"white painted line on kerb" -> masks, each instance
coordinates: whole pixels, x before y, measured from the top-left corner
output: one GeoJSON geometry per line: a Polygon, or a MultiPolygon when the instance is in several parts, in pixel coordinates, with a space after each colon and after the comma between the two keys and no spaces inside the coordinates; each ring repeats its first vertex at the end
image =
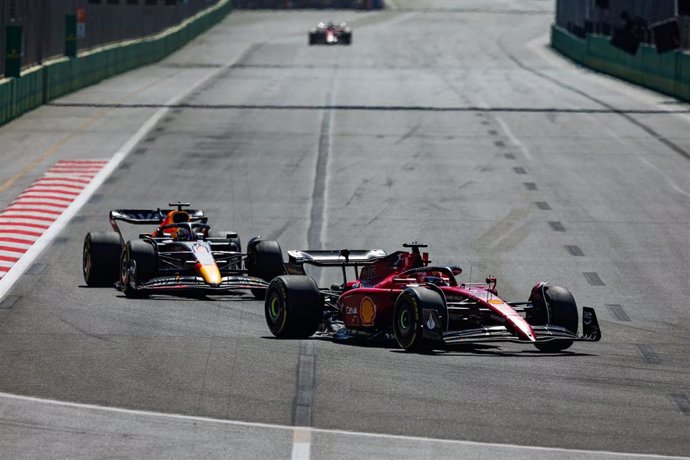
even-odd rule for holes
{"type": "MultiPolygon", "coordinates": [[[[489,447],[533,451],[543,453],[561,453],[571,455],[574,459],[586,455],[610,456],[643,459],[676,460],[690,460],[690,457],[647,454],[625,453],[606,451],[527,446],[510,444],[490,443],[398,435],[358,432],[339,430],[289,426],[284,425],[217,419],[206,417],[155,412],[59,401],[4,393],[0,392],[0,399],[21,401],[29,403],[51,405],[60,407],[107,412],[126,415],[140,416],[173,420],[198,422],[240,427],[260,428],[278,430],[287,430],[293,432],[293,444],[311,444],[311,436],[315,433],[376,439],[410,441],[422,443],[434,443],[451,445],[475,447],[479,450],[483,447],[489,447]]],[[[299,446],[292,451],[301,449],[307,446],[299,446]]]]}
{"type": "Polygon", "coordinates": [[[168,111],[174,105],[208,81],[234,64],[237,60],[232,60],[200,80],[194,85],[188,88],[171,99],[153,114],[140,128],[112,157],[81,193],[37,240],[31,248],[16,262],[12,268],[0,281],[0,301],[7,293],[40,254],[53,240],[76,214],[88,201],[95,192],[129,154],[133,149],[151,130],[168,111]]]}

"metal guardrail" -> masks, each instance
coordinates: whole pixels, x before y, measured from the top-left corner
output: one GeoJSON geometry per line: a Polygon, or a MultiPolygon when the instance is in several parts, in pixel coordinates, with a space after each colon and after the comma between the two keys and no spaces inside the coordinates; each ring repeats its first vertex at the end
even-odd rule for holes
{"type": "MultiPolygon", "coordinates": [[[[83,8],[84,16],[84,35],[77,40],[78,50],[86,50],[106,44],[152,35],[177,24],[216,3],[220,0],[0,0],[0,23],[3,27],[0,31],[0,51],[4,57],[6,36],[5,27],[9,25],[18,25],[22,27],[22,51],[21,66],[25,67],[41,63],[47,59],[63,55],[65,50],[65,15],[76,15],[79,8],[83,8]]],[[[4,59],[0,59],[0,76],[4,75],[5,67],[4,59]]]]}
{"type": "Polygon", "coordinates": [[[639,30],[640,42],[654,45],[654,38],[650,26],[665,20],[677,18],[680,31],[680,45],[682,49],[690,49],[690,11],[685,11],[688,1],[669,0],[556,0],[556,24],[577,36],[583,37],[588,33],[610,36],[614,33],[615,29],[625,27],[627,23],[633,21],[639,30]]]}

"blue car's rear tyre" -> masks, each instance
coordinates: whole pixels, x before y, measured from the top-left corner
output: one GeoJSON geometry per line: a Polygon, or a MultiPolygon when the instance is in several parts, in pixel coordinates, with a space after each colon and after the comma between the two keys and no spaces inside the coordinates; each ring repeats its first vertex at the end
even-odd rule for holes
{"type": "MultiPolygon", "coordinates": [[[[283,261],[282,250],[280,246],[276,241],[253,238],[247,246],[247,252],[246,267],[250,276],[257,277],[269,282],[278,276],[285,274],[285,267],[283,261]]],[[[256,299],[263,300],[266,294],[266,290],[257,288],[250,290],[256,299]]]]}
{"type": "Polygon", "coordinates": [[[98,287],[113,286],[119,278],[119,262],[122,245],[119,234],[115,232],[91,232],[86,235],[83,245],[83,262],[82,266],[84,279],[87,285],[91,287],[98,287]]]}

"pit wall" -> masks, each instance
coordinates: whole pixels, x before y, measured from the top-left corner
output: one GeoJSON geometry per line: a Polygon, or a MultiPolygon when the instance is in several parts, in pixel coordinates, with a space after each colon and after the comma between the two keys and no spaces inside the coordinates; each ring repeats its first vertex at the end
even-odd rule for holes
{"type": "Polygon", "coordinates": [[[620,50],[609,43],[609,37],[588,34],[584,39],[578,37],[556,25],[552,25],[551,32],[551,43],[552,47],[567,57],[582,65],[683,100],[690,101],[690,53],[679,51],[658,54],[655,47],[641,44],[637,54],[633,56],[620,50]]]}
{"type": "Polygon", "coordinates": [[[49,61],[42,65],[23,70],[20,78],[7,78],[0,80],[0,126],[22,114],[58,97],[96,83],[102,80],[138,67],[159,61],[178,49],[222,20],[231,10],[231,0],[221,0],[219,3],[174,27],[153,36],[105,46],[79,54],[77,58],[61,58],[49,61]]]}

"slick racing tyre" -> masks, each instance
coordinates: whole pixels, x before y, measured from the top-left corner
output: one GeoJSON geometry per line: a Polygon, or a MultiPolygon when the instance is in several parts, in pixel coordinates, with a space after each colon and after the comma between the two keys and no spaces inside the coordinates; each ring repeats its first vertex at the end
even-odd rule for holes
{"type": "Polygon", "coordinates": [[[306,339],[316,332],[322,320],[323,312],[323,303],[318,286],[311,277],[299,275],[285,275],[274,278],[271,282],[266,292],[265,305],[265,315],[267,324],[272,334],[278,338],[291,339],[306,339]]]}
{"type": "Polygon", "coordinates": [[[352,32],[346,32],[341,35],[341,37],[342,43],[345,45],[351,45],[352,43],[352,32]]]}
{"type": "MultiPolygon", "coordinates": [[[[285,269],[282,257],[282,250],[279,244],[275,241],[253,238],[247,246],[247,252],[246,267],[250,276],[257,277],[269,282],[278,276],[285,274],[285,269]]],[[[263,300],[266,294],[266,289],[250,289],[256,299],[263,300]]]]}
{"type": "MultiPolygon", "coordinates": [[[[535,287],[532,292],[529,299],[533,306],[534,312],[530,315],[529,322],[535,325],[539,325],[552,324],[562,327],[577,335],[578,325],[578,312],[576,303],[571,293],[565,288],[558,286],[545,284],[535,287]]],[[[536,348],[545,352],[557,352],[562,351],[570,347],[574,341],[564,340],[555,340],[535,344],[536,348]]]]}
{"type": "Polygon", "coordinates": [[[157,259],[155,249],[152,244],[139,240],[135,240],[127,242],[121,256],[121,260],[120,281],[122,290],[126,297],[131,298],[142,298],[147,297],[146,293],[137,289],[139,285],[149,280],[155,276],[157,267],[157,259]]]}
{"type": "Polygon", "coordinates": [[[118,279],[120,254],[122,250],[122,245],[119,234],[115,232],[91,232],[86,235],[83,245],[83,274],[85,282],[88,286],[95,287],[113,286],[118,279]]]}
{"type": "Polygon", "coordinates": [[[408,288],[400,294],[395,302],[393,327],[396,340],[400,347],[407,351],[416,352],[427,352],[432,351],[436,342],[423,337],[423,320],[422,313],[424,309],[434,310],[438,312],[445,312],[447,309],[443,299],[438,292],[424,288],[408,288]]]}

